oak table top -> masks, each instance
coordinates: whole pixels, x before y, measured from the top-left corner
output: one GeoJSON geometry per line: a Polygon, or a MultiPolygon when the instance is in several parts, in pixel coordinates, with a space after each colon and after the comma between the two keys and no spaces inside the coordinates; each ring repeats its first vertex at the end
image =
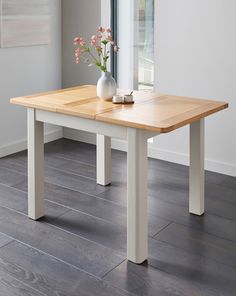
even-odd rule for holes
{"type": "MultiPolygon", "coordinates": [[[[114,124],[119,125],[163,133],[169,132],[203,118],[224,109],[228,108],[228,103],[216,101],[197,99],[179,96],[168,95],[142,91],[135,91],[134,96],[135,104],[131,105],[118,105],[111,102],[101,100],[96,95],[96,86],[91,85],[82,86],[43,93],[35,95],[22,97],[11,99],[11,104],[21,105],[25,107],[38,109],[53,112],[82,117],[114,124]]],[[[125,94],[128,92],[123,90],[118,90],[118,94],[125,94]]]]}

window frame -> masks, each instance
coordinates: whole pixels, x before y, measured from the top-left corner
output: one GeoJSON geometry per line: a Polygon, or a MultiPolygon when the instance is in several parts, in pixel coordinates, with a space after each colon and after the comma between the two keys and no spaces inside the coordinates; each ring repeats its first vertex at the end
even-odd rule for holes
{"type": "MultiPolygon", "coordinates": [[[[110,20],[114,43],[115,42],[117,45],[118,41],[118,0],[110,0],[110,7],[111,11],[110,20]]],[[[113,51],[111,55],[111,72],[115,80],[117,81],[118,75],[118,61],[117,56],[113,51]]]]}

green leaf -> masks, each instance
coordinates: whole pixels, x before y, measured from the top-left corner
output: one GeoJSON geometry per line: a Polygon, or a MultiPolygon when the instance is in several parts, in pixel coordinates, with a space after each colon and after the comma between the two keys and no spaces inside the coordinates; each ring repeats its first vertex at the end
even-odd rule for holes
{"type": "Polygon", "coordinates": [[[104,73],[106,71],[106,67],[102,66],[100,68],[104,73]]]}
{"type": "Polygon", "coordinates": [[[109,58],[109,56],[106,56],[103,58],[104,62],[107,62],[109,58]]]}

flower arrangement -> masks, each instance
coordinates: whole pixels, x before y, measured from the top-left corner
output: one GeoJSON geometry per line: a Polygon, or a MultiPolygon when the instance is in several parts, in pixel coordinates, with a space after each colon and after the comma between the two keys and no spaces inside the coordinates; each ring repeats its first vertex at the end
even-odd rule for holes
{"type": "Polygon", "coordinates": [[[115,43],[112,36],[112,31],[110,28],[106,29],[102,27],[98,27],[97,34],[92,36],[89,45],[86,42],[83,37],[78,37],[74,38],[74,45],[78,47],[75,50],[75,60],[77,65],[81,61],[88,63],[89,66],[96,66],[103,72],[108,72],[108,68],[107,63],[110,57],[111,50],[118,54],[119,48],[115,43]]]}

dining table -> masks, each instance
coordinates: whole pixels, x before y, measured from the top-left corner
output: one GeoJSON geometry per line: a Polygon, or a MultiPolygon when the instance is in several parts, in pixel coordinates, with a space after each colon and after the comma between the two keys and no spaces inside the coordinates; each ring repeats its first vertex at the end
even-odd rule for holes
{"type": "MultiPolygon", "coordinates": [[[[228,107],[228,103],[216,100],[202,99],[172,95],[157,92],[139,91],[133,91],[134,104],[115,104],[97,97],[95,85],[83,85],[81,86],[14,98],[9,102],[27,108],[28,150],[28,217],[35,221],[44,216],[44,123],[46,123],[79,130],[96,134],[97,143],[96,156],[97,184],[104,186],[112,185],[111,174],[111,138],[117,138],[127,141],[127,259],[139,265],[148,259],[148,184],[147,177],[148,169],[148,139],[160,135],[170,133],[186,125],[190,125],[189,174],[189,214],[204,215],[205,183],[204,171],[205,147],[204,141],[205,137],[204,121],[206,117],[225,109],[228,107]]],[[[118,89],[117,94],[124,95],[131,91],[118,89]]]]}

